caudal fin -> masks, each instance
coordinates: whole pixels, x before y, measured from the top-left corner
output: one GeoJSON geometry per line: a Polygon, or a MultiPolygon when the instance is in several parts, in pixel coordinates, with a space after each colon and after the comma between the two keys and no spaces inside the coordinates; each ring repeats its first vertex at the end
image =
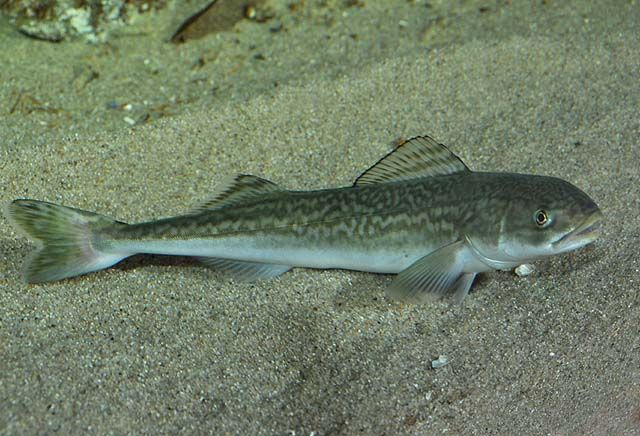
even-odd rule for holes
{"type": "Polygon", "coordinates": [[[41,201],[20,199],[12,202],[6,207],[6,215],[16,228],[24,232],[28,238],[33,240],[40,246],[25,263],[22,276],[29,283],[47,282],[75,276],[102,269],[112,265],[131,254],[111,251],[100,236],[100,231],[106,228],[125,224],[98,214],[41,201]]]}

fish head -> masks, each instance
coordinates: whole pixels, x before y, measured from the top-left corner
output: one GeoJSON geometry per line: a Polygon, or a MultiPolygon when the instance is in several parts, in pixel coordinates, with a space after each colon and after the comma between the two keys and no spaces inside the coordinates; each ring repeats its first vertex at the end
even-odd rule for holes
{"type": "Polygon", "coordinates": [[[599,234],[599,226],[602,220],[602,213],[597,205],[587,194],[567,181],[558,178],[541,176],[524,176],[529,179],[520,180],[511,187],[507,186],[505,190],[512,195],[501,219],[498,242],[496,253],[504,259],[500,260],[522,262],[558,254],[577,249],[595,241],[599,234]]]}

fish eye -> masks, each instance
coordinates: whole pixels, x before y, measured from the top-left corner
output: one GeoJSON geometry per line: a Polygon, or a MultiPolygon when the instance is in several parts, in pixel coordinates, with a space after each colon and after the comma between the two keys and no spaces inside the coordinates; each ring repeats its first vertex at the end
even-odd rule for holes
{"type": "Polygon", "coordinates": [[[538,209],[534,214],[534,220],[537,226],[543,228],[550,224],[550,221],[549,216],[547,211],[543,209],[538,209]]]}

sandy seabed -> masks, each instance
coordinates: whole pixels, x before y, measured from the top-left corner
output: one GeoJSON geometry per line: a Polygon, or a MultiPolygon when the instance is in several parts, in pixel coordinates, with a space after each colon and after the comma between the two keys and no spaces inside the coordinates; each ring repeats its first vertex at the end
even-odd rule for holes
{"type": "Polygon", "coordinates": [[[601,239],[583,250],[537,263],[536,273],[523,279],[504,272],[483,275],[460,308],[441,304],[411,306],[398,304],[383,295],[391,276],[352,272],[297,269],[271,281],[241,284],[187,260],[138,256],[106,271],[56,283],[26,286],[19,278],[20,265],[33,247],[0,218],[0,432],[7,434],[75,433],[354,434],[640,434],[640,298],[638,292],[640,85],[640,7],[633,2],[600,2],[597,8],[578,1],[491,6],[469,1],[455,9],[408,2],[390,10],[373,3],[337,10],[317,5],[294,13],[278,3],[281,25],[242,22],[231,32],[176,46],[164,42],[157,23],[172,24],[170,9],[147,17],[101,46],[77,41],[53,44],[26,39],[5,22],[0,27],[0,190],[3,202],[26,196],[99,212],[132,222],[180,214],[209,197],[219,183],[236,173],[257,174],[292,190],[345,186],[404,137],[428,134],[445,143],[473,169],[562,176],[594,197],[606,216],[601,239]],[[450,364],[433,371],[431,361],[445,354],[450,364]]]}

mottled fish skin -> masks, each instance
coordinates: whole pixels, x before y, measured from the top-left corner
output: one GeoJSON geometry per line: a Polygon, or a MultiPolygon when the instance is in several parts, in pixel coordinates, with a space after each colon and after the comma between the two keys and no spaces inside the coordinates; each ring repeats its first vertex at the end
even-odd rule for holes
{"type": "MultiPolygon", "coordinates": [[[[448,203],[445,185],[430,187],[412,181],[403,183],[392,183],[387,186],[369,185],[364,187],[300,192],[280,191],[248,203],[164,220],[127,226],[115,230],[108,239],[125,241],[174,240],[181,241],[198,239],[226,241],[227,258],[235,258],[230,244],[242,252],[247,236],[254,239],[253,244],[259,249],[269,250],[269,259],[256,255],[252,257],[238,256],[239,260],[264,262],[268,260],[295,266],[315,266],[321,268],[345,268],[339,262],[349,262],[349,258],[338,260],[327,257],[301,261],[299,251],[341,250],[348,258],[358,255],[365,256],[383,253],[387,256],[414,257],[457,238],[459,232],[454,225],[464,213],[463,208],[448,203]]],[[[365,262],[357,270],[394,273],[399,271],[394,262],[379,265],[365,262]]]]}
{"type": "MultiPolygon", "coordinates": [[[[288,191],[255,176],[240,175],[210,201],[188,215],[129,225],[87,212],[32,200],[16,200],[9,206],[7,215],[33,239],[44,244],[25,268],[25,277],[31,282],[55,280],[107,267],[132,254],[145,253],[197,256],[209,264],[242,279],[272,278],[293,267],[340,268],[382,273],[401,273],[389,289],[390,296],[403,301],[419,303],[440,295],[462,302],[477,273],[497,269],[510,269],[543,257],[577,248],[595,240],[601,213],[591,198],[571,184],[558,178],[510,173],[472,172],[445,147],[426,137],[416,137],[392,152],[362,175],[352,187],[312,191],[288,191]],[[45,261],[48,249],[56,257],[68,246],[77,250],[78,245],[84,248],[74,255],[82,259],[82,267],[67,265],[56,269],[56,259],[45,261]],[[75,227],[63,225],[73,220],[75,227]]],[[[67,263],[74,257],[63,254],[67,263]]]]}

